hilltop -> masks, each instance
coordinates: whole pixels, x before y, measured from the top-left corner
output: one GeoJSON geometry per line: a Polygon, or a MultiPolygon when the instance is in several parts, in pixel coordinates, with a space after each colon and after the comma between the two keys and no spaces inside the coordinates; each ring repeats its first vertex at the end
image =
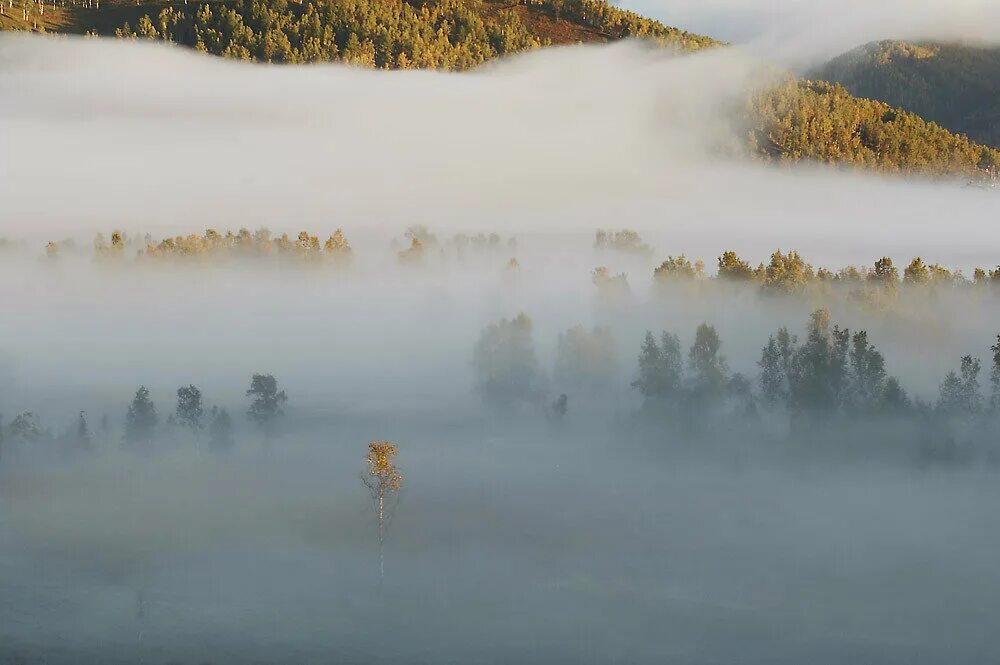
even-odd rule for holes
{"type": "Polygon", "coordinates": [[[1000,148],[1000,49],[952,43],[881,41],[862,46],[839,56],[816,70],[815,76],[842,84],[854,95],[875,99],[912,111],[953,131],[966,134],[974,140],[1000,148]]]}
{"type": "MultiPolygon", "coordinates": [[[[2,27],[168,41],[222,57],[290,64],[339,61],[357,66],[393,69],[422,68],[465,70],[506,55],[553,45],[606,42],[628,38],[648,39],[683,53],[722,46],[722,42],[679,29],[597,0],[310,0],[294,4],[283,0],[224,0],[204,2],[138,2],[73,0],[85,4],[48,6],[43,14],[35,2],[2,18],[2,27]]],[[[791,81],[748,99],[746,147],[763,159],[780,162],[808,160],[881,171],[982,178],[994,174],[1000,162],[1000,153],[896,106],[854,96],[850,88],[818,81],[791,81]]]]}

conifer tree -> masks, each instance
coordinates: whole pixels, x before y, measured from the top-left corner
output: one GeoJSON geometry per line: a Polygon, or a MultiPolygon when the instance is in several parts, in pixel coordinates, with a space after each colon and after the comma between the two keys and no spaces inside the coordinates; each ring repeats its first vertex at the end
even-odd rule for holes
{"type": "Polygon", "coordinates": [[[158,418],[155,405],[151,399],[148,389],[144,386],[140,386],[128,408],[125,421],[124,441],[129,446],[150,446],[153,441],[158,418]]]}

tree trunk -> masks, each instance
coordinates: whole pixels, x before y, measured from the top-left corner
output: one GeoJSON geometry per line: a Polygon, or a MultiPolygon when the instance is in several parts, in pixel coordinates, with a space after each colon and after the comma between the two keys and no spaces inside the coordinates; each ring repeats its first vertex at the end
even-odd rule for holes
{"type": "Polygon", "coordinates": [[[380,491],[378,501],[378,538],[379,552],[380,574],[380,585],[384,580],[384,549],[383,545],[384,541],[384,492],[380,491]]]}

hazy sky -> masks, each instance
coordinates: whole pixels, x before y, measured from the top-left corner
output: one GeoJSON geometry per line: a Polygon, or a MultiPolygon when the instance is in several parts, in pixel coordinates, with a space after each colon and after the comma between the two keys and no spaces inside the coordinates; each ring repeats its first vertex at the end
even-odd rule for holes
{"type": "Polygon", "coordinates": [[[834,55],[872,40],[898,38],[962,38],[1000,42],[1000,3],[991,0],[627,0],[623,6],[660,19],[666,23],[735,43],[748,44],[771,56],[795,62],[834,55]]]}

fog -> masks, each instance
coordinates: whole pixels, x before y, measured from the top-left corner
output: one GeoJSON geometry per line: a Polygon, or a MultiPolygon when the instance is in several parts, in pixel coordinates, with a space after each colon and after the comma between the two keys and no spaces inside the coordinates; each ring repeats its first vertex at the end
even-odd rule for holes
{"type": "Polygon", "coordinates": [[[886,39],[935,40],[955,40],[1000,45],[1000,6],[991,0],[880,0],[876,2],[853,0],[629,0],[624,7],[687,30],[748,47],[775,59],[797,66],[813,65],[867,42],[886,39]]]}
{"type": "Polygon", "coordinates": [[[736,108],[745,92],[767,81],[767,67],[738,50],[675,59],[634,45],[557,49],[459,75],[236,65],[150,44],[0,38],[0,233],[14,243],[0,252],[0,410],[6,430],[0,464],[0,663],[484,662],[982,663],[1000,656],[994,625],[1000,597],[996,420],[971,415],[951,431],[928,413],[904,422],[830,418],[797,428],[780,409],[751,422],[727,411],[695,424],[632,387],[645,331],[677,333],[686,359],[700,322],[716,326],[729,369],[757,381],[762,348],[781,325],[803,338],[811,311],[827,306],[833,321],[868,334],[911,397],[933,404],[944,376],[967,353],[982,358],[984,396],[1000,317],[996,287],[906,288],[886,307],[871,307],[840,286],[781,296],[709,279],[658,285],[652,270],[671,254],[703,259],[711,275],[720,252],[733,249],[756,266],[780,246],[833,269],[892,256],[900,270],[917,254],[963,271],[995,266],[997,193],[950,182],[891,180],[810,168],[773,168],[743,160],[726,148],[741,129],[736,108]],[[293,237],[304,228],[321,240],[341,226],[353,249],[351,262],[314,264],[269,255],[150,258],[140,238],[266,227],[293,237]],[[529,316],[540,385],[514,405],[491,403],[476,373],[477,343],[486,326],[523,312],[529,316]],[[612,366],[594,393],[558,375],[559,335],[578,324],[610,329],[612,366]],[[361,477],[370,439],[394,441],[404,482],[386,532],[381,576],[375,512],[361,477]],[[234,444],[227,452],[210,449],[209,435],[166,426],[179,387],[190,384],[232,415],[234,444]],[[272,373],[289,398],[270,438],[247,417],[253,373],[272,373]],[[140,385],[147,386],[160,416],[155,437],[145,449],[126,444],[126,410],[140,385]],[[595,229],[636,229],[652,250],[626,253],[593,247],[595,229]],[[52,434],[20,441],[7,423],[30,410],[52,434]],[[116,228],[131,237],[120,256],[103,259],[90,242],[116,228]],[[419,261],[400,260],[414,223],[436,235],[419,261]],[[628,290],[608,290],[591,278],[597,265],[627,276],[628,290]],[[70,446],[81,409],[93,430],[89,450],[70,446]],[[498,233],[493,246],[461,245],[455,234],[498,233]],[[45,242],[68,239],[55,257],[46,257],[45,242]],[[560,393],[569,395],[565,415],[552,406],[560,393]]]}

